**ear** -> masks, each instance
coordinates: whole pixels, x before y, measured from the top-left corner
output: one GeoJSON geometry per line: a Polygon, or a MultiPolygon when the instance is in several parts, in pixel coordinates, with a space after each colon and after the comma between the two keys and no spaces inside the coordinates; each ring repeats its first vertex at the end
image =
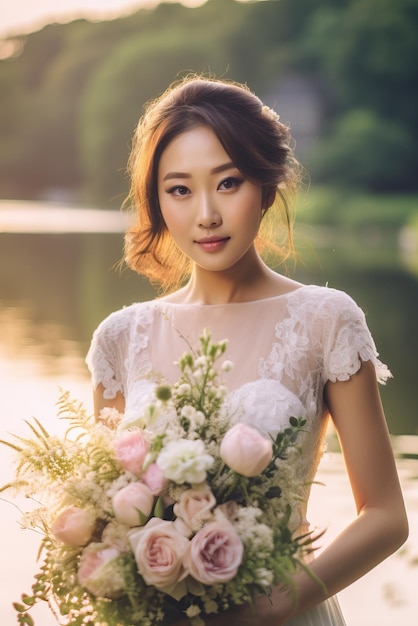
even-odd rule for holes
{"type": "Polygon", "coordinates": [[[276,189],[269,189],[271,190],[266,190],[265,194],[263,194],[262,209],[262,215],[264,215],[267,211],[273,204],[276,198],[276,193],[277,193],[276,189]]]}

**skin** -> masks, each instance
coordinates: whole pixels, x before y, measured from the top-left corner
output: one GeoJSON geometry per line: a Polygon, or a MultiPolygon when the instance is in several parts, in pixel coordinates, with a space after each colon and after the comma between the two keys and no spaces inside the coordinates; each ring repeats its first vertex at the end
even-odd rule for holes
{"type": "MultiPolygon", "coordinates": [[[[198,127],[179,136],[171,142],[162,155],[158,175],[158,191],[161,210],[167,226],[176,242],[193,261],[193,272],[189,283],[182,289],[164,298],[168,301],[183,303],[217,303],[250,301],[278,295],[298,288],[300,284],[279,275],[264,265],[253,244],[262,218],[261,188],[242,177],[211,130],[205,127],[198,127]],[[202,237],[212,238],[212,244],[201,244],[202,237]]],[[[400,547],[407,537],[408,527],[404,505],[373,365],[365,361],[358,372],[345,382],[326,383],[325,399],[339,438],[358,515],[333,542],[309,566],[324,584],[326,591],[302,571],[294,577],[299,599],[295,608],[285,590],[274,589],[272,602],[261,596],[255,600],[254,611],[245,606],[208,619],[207,626],[225,626],[235,622],[243,626],[281,626],[292,616],[299,615],[355,581],[400,547]]],[[[111,401],[103,399],[103,387],[99,386],[95,393],[95,409],[97,414],[103,406],[112,406],[123,412],[124,400],[121,394],[111,401]]],[[[178,622],[177,626],[187,626],[188,620],[178,622]]]]}

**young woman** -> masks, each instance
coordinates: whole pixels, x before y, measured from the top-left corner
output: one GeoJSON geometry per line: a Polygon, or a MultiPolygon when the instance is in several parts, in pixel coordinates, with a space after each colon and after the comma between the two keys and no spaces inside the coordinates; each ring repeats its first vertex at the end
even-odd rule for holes
{"type": "MultiPolygon", "coordinates": [[[[358,513],[352,523],[309,565],[325,586],[320,586],[302,570],[295,578],[299,598],[295,607],[285,589],[274,589],[272,602],[260,595],[252,611],[245,606],[208,619],[208,625],[238,624],[252,626],[337,626],[345,624],[334,594],[362,576],[399,547],[406,540],[408,524],[377,385],[391,375],[380,361],[362,312],[347,294],[333,289],[299,283],[269,269],[259,254],[266,243],[262,230],[280,215],[287,234],[287,254],[292,248],[290,198],[298,183],[298,165],[289,146],[289,132],[276,115],[243,85],[195,77],[178,83],[148,107],[138,126],[130,161],[131,199],[137,210],[137,222],[126,235],[126,259],[131,268],[164,286],[166,295],[156,300],[132,305],[109,316],[96,330],[87,360],[93,375],[96,413],[106,406],[115,407],[128,416],[137,414],[157,381],[176,382],[179,373],[174,363],[187,347],[185,340],[195,346],[203,329],[209,329],[214,339],[228,338],[228,357],[236,364],[228,379],[231,401],[245,407],[245,420],[267,433],[278,432],[292,415],[305,415],[308,421],[303,443],[303,459],[297,472],[308,485],[315,476],[328,418],[333,420],[341,445],[358,513]]],[[[297,528],[307,529],[306,502],[298,510],[297,528]]]]}

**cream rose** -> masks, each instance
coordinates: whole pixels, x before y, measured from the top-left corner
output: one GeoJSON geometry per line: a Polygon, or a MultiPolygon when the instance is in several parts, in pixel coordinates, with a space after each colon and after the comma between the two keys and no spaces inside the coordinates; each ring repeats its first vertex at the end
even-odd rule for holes
{"type": "Polygon", "coordinates": [[[87,544],[91,537],[95,526],[95,519],[91,512],[77,507],[68,507],[59,513],[54,522],[51,528],[53,535],[59,540],[65,544],[71,546],[83,546],[87,544]]]}
{"type": "Polygon", "coordinates": [[[148,487],[144,484],[140,482],[132,482],[125,486],[115,493],[112,499],[112,505],[116,520],[121,523],[131,527],[143,525],[147,520],[151,513],[154,502],[154,496],[148,487]]]}
{"type": "Polygon", "coordinates": [[[201,528],[205,521],[209,520],[212,516],[212,511],[216,504],[216,500],[208,485],[204,485],[184,491],[181,495],[179,501],[174,506],[174,514],[183,521],[190,530],[195,532],[201,528]]]}
{"type": "Polygon", "coordinates": [[[246,477],[252,477],[258,475],[265,469],[272,459],[272,441],[263,436],[254,428],[245,424],[238,423],[227,431],[220,445],[220,455],[225,464],[229,466],[232,470],[246,477]]]}
{"type": "Polygon", "coordinates": [[[120,434],[118,436],[114,442],[114,451],[116,459],[124,470],[132,473],[137,476],[140,476],[142,472],[145,458],[149,450],[150,445],[141,430],[135,430],[131,431],[124,431],[120,434]]]}
{"type": "Polygon", "coordinates": [[[86,548],[82,552],[77,575],[78,583],[96,597],[104,597],[113,599],[119,597],[124,588],[124,580],[122,566],[119,560],[120,554],[119,550],[113,547],[97,543],[92,543],[86,548]]]}
{"type": "Polygon", "coordinates": [[[230,581],[236,574],[242,560],[243,552],[243,545],[232,525],[226,519],[207,523],[201,530],[199,530],[190,542],[185,558],[185,567],[193,578],[201,583],[210,585],[230,581]]]}
{"type": "Polygon", "coordinates": [[[190,483],[191,484],[198,484],[204,482],[206,478],[206,472],[213,464],[214,460],[212,456],[207,453],[203,441],[197,440],[178,439],[170,442],[164,447],[157,458],[156,462],[162,471],[165,477],[173,481],[178,484],[190,483]]]}
{"type": "Polygon", "coordinates": [[[130,530],[129,537],[139,572],[147,584],[152,585],[162,590],[171,589],[184,579],[187,574],[183,564],[184,556],[189,544],[188,539],[178,533],[172,522],[162,520],[158,518],[152,518],[143,528],[130,530]]]}

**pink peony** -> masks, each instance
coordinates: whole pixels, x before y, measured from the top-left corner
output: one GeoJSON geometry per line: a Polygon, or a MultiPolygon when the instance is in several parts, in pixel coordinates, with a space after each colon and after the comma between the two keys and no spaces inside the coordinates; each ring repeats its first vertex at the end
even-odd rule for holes
{"type": "Polygon", "coordinates": [[[225,464],[229,466],[232,470],[246,477],[252,477],[261,473],[268,465],[272,458],[272,441],[263,436],[254,428],[248,425],[238,423],[227,431],[220,445],[220,455],[225,464]]]}
{"type": "Polygon", "coordinates": [[[114,447],[115,457],[125,471],[129,471],[136,476],[140,476],[142,472],[145,458],[149,450],[150,445],[141,430],[123,432],[117,437],[114,443],[114,447]]]}
{"type": "Polygon", "coordinates": [[[232,525],[226,520],[220,520],[209,523],[199,530],[190,542],[185,561],[185,567],[194,579],[204,584],[213,584],[227,582],[234,578],[241,563],[243,555],[243,545],[232,525]]]}
{"type": "Polygon", "coordinates": [[[86,589],[92,594],[97,597],[116,598],[120,596],[124,588],[124,580],[122,566],[119,560],[120,552],[114,547],[97,543],[93,543],[83,550],[77,574],[77,578],[80,585],[86,589]]]}
{"type": "Polygon", "coordinates": [[[189,544],[189,540],[177,532],[172,522],[162,520],[158,518],[152,518],[143,528],[131,530],[129,535],[139,572],[147,584],[152,585],[160,589],[167,589],[171,588],[184,579],[187,574],[183,565],[183,559],[189,544]]]}
{"type": "Polygon", "coordinates": [[[89,511],[75,507],[68,507],[59,513],[51,528],[53,535],[62,542],[67,545],[76,547],[86,545],[92,535],[95,525],[95,519],[89,511]]]}
{"type": "Polygon", "coordinates": [[[157,496],[164,492],[168,486],[169,482],[164,476],[162,471],[156,463],[151,463],[142,475],[141,479],[149,488],[153,495],[157,496]]]}
{"type": "Polygon", "coordinates": [[[140,482],[132,482],[127,485],[116,492],[112,499],[112,505],[116,520],[121,523],[131,527],[143,525],[151,514],[154,502],[154,496],[148,487],[144,484],[140,482]]]}

